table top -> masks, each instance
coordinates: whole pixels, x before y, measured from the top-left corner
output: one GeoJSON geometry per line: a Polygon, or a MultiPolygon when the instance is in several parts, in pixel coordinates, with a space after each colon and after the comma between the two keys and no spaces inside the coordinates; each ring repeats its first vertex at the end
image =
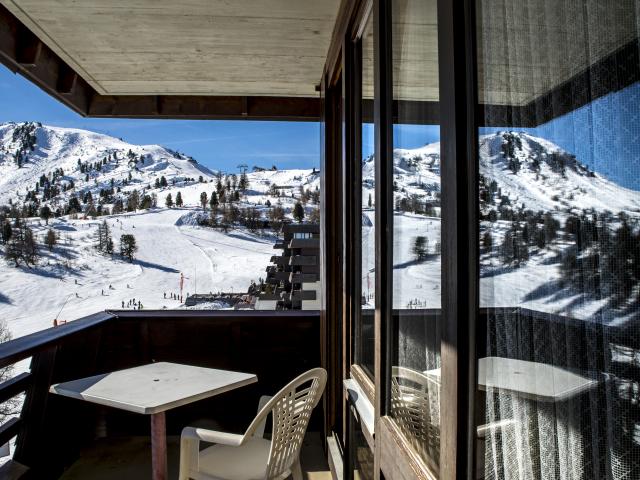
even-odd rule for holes
{"type": "Polygon", "coordinates": [[[257,375],[251,374],[164,362],[160,362],[52,385],[49,392],[142,414],[151,414],[158,413],[257,382],[257,375]]]}
{"type": "MultiPolygon", "coordinates": [[[[522,397],[543,401],[557,402],[568,399],[594,387],[598,382],[559,367],[548,364],[500,357],[486,357],[479,360],[478,379],[480,388],[484,390],[493,389],[515,393],[522,397]]],[[[439,381],[440,377],[440,368],[425,372],[425,374],[439,381]]]]}

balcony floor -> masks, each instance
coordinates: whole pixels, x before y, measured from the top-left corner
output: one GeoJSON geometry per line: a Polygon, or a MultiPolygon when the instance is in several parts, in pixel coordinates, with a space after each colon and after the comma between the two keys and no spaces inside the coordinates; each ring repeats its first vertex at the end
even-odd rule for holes
{"type": "MultiPolygon", "coordinates": [[[[81,453],[81,457],[59,478],[66,480],[86,479],[99,480],[138,480],[151,477],[150,441],[149,437],[133,437],[110,438],[98,440],[89,448],[81,453]]],[[[309,432],[305,439],[301,454],[302,469],[307,480],[331,480],[331,476],[322,447],[320,433],[309,432]]],[[[167,437],[168,449],[168,463],[169,479],[177,479],[179,458],[179,436],[167,437]]]]}

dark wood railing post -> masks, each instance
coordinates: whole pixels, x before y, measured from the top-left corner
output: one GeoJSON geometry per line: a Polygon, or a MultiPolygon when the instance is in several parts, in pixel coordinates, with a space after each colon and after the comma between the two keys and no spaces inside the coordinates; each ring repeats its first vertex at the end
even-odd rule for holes
{"type": "Polygon", "coordinates": [[[31,369],[32,382],[31,386],[27,391],[21,414],[21,421],[22,425],[16,441],[16,448],[13,458],[18,462],[29,467],[35,475],[39,466],[44,466],[48,463],[43,461],[46,456],[47,446],[43,444],[45,435],[44,426],[49,390],[51,383],[58,345],[54,345],[32,356],[31,369]]]}

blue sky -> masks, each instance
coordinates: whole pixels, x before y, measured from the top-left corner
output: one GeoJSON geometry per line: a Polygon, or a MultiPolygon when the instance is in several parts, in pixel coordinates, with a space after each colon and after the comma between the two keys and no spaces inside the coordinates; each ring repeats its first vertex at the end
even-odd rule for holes
{"type": "Polygon", "coordinates": [[[161,144],[192,156],[201,163],[211,168],[234,172],[239,164],[258,165],[268,167],[274,164],[279,168],[304,168],[319,167],[320,149],[319,124],[306,122],[206,121],[102,119],[83,118],[54,99],[20,75],[16,75],[0,65],[0,122],[39,121],[48,125],[86,129],[117,137],[134,144],[161,144]]]}

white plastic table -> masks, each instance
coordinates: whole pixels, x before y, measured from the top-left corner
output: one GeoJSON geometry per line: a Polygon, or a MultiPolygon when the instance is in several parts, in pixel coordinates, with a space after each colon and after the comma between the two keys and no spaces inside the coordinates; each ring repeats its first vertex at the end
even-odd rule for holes
{"type": "Polygon", "coordinates": [[[244,386],[257,381],[257,375],[164,362],[160,362],[52,385],[49,391],[53,393],[141,414],[150,415],[151,421],[152,467],[154,480],[167,480],[166,426],[165,411],[244,386]]]}
{"type": "MultiPolygon", "coordinates": [[[[478,369],[478,386],[483,390],[490,388],[505,392],[515,393],[524,398],[547,402],[556,402],[568,399],[594,387],[598,382],[556,366],[535,362],[499,357],[486,357],[479,360],[478,369]]],[[[426,375],[440,382],[440,368],[425,371],[426,375]]]]}
{"type": "MultiPolygon", "coordinates": [[[[581,448],[567,448],[566,445],[582,445],[584,439],[583,432],[578,429],[570,427],[567,415],[570,407],[567,401],[580,395],[597,386],[598,382],[560,367],[543,363],[499,357],[484,357],[478,361],[478,386],[481,391],[504,396],[511,406],[513,418],[494,419],[492,425],[513,421],[523,423],[520,427],[514,429],[512,436],[501,439],[502,461],[493,456],[488,457],[488,462],[504,462],[499,467],[505,469],[505,478],[518,478],[521,473],[519,463],[523,457],[531,461],[528,465],[536,478],[554,478],[557,455],[568,457],[567,464],[575,466],[577,472],[581,471],[582,456],[571,454],[581,448]],[[561,440],[554,436],[541,436],[538,432],[554,432],[557,428],[565,431],[561,440]],[[535,455],[522,455],[523,445],[534,445],[538,450],[535,455]],[[535,434],[533,438],[526,438],[530,431],[535,434]],[[535,422],[535,427],[529,427],[530,422],[535,422]],[[535,411],[536,415],[530,416],[530,411],[535,411]]],[[[425,371],[426,375],[439,382],[441,374],[439,369],[425,371]]],[[[578,473],[575,478],[582,478],[578,473]]]]}

